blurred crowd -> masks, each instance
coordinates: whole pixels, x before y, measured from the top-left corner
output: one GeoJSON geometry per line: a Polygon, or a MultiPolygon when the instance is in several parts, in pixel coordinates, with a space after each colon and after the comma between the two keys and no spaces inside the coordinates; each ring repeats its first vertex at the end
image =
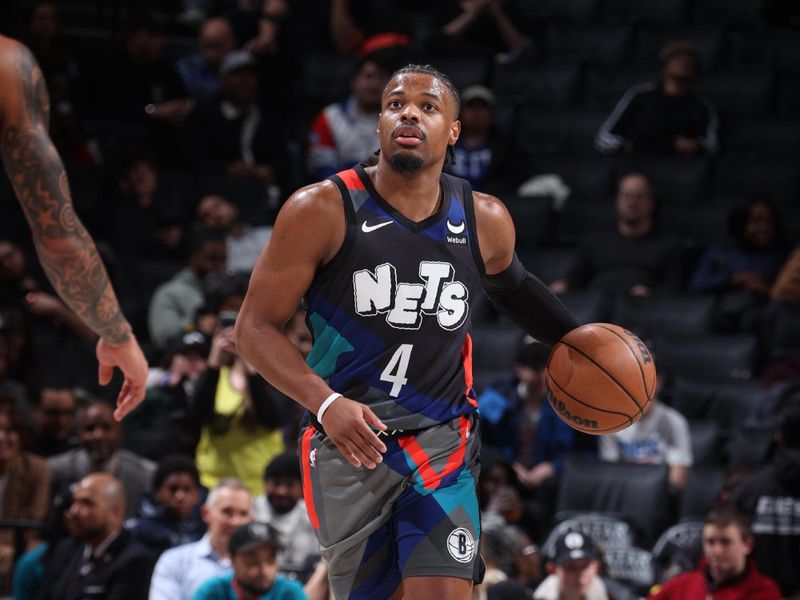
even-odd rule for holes
{"type": "MultiPolygon", "coordinates": [[[[798,158],[798,11],[788,2],[758,1],[735,18],[724,2],[675,0],[654,17],[632,3],[597,0],[567,3],[512,0],[448,0],[436,3],[347,0],[116,0],[97,13],[96,2],[10,2],[0,30],[28,44],[46,75],[51,106],[50,133],[66,165],[75,206],[95,239],[125,311],[150,360],[147,398],[122,424],[111,415],[114,390],[97,386],[94,335],[58,298],[38,263],[21,213],[7,181],[0,181],[0,589],[20,600],[95,597],[128,599],[327,598],[326,569],[303,504],[303,461],[295,443],[303,416],[301,407],[272,387],[238,353],[232,332],[254,263],[270,237],[276,213],[292,190],[361,162],[374,163],[382,90],[394,70],[410,62],[430,63],[452,77],[462,93],[461,136],[444,168],[506,201],[518,229],[518,253],[582,321],[611,321],[632,329],[653,347],[660,374],[656,402],[635,426],[600,439],[578,433],[558,418],[544,396],[545,347],[513,330],[479,298],[472,306],[483,454],[480,490],[486,577],[476,599],[800,598],[800,242],[798,158]],[[763,100],[754,73],[772,76],[763,100]],[[772,51],[770,64],[752,58],[763,47],[772,51]]],[[[284,330],[301,353],[308,356],[313,342],[301,307],[284,330]]]]}

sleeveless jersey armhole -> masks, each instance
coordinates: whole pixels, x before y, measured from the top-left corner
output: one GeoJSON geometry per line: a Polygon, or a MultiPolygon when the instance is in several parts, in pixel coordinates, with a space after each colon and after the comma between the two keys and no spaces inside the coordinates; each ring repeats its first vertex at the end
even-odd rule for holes
{"type": "Polygon", "coordinates": [[[468,230],[469,230],[470,247],[473,258],[481,278],[485,276],[485,265],[482,258],[479,245],[473,193],[471,186],[468,181],[461,179],[463,190],[463,198],[468,230]]]}
{"type": "Polygon", "coordinates": [[[341,197],[345,216],[345,236],[340,248],[329,262],[322,265],[317,269],[316,277],[323,276],[334,267],[347,258],[352,250],[355,240],[355,234],[353,230],[356,223],[355,213],[349,193],[345,183],[338,175],[332,175],[328,179],[334,183],[338,189],[341,197]]]}

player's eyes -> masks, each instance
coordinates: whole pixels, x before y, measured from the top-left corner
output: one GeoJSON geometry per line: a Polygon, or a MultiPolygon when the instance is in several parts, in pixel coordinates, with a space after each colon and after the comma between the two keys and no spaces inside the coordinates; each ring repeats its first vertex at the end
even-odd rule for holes
{"type": "Polygon", "coordinates": [[[394,101],[389,102],[388,107],[392,109],[397,109],[401,107],[401,103],[397,100],[392,100],[394,101]]]}
{"type": "Polygon", "coordinates": [[[433,111],[437,110],[437,107],[435,105],[428,103],[426,103],[423,107],[424,110],[429,111],[433,111]]]}

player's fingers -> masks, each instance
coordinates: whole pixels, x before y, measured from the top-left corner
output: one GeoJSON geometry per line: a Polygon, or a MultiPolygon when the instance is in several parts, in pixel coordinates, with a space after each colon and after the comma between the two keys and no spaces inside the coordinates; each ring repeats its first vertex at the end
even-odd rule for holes
{"type": "Polygon", "coordinates": [[[372,430],[364,423],[357,428],[360,436],[360,441],[362,448],[372,456],[373,460],[380,462],[382,461],[381,453],[386,452],[386,447],[372,430]]]}
{"type": "Polygon", "coordinates": [[[368,445],[361,440],[356,434],[348,440],[350,450],[357,460],[360,463],[370,469],[374,469],[376,466],[376,462],[370,455],[376,451],[374,449],[370,449],[368,445]]]}
{"type": "Polygon", "coordinates": [[[337,446],[342,454],[355,468],[361,468],[361,463],[357,457],[347,444],[343,443],[337,443],[337,446]]]}
{"type": "Polygon", "coordinates": [[[98,380],[99,384],[104,386],[108,384],[111,380],[113,375],[113,366],[101,363],[99,363],[98,370],[98,380]]]}
{"type": "Polygon", "coordinates": [[[380,430],[386,430],[387,426],[381,421],[369,407],[363,406],[363,413],[365,421],[380,430]]]}

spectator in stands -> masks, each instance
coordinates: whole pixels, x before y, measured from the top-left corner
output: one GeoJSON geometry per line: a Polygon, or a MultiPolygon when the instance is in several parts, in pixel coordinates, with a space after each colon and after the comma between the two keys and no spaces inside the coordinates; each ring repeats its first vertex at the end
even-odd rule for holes
{"type": "Polygon", "coordinates": [[[203,484],[210,488],[225,477],[234,476],[242,480],[255,495],[261,492],[264,463],[284,451],[284,446],[280,429],[284,422],[286,411],[278,397],[250,364],[238,354],[234,337],[235,312],[241,305],[244,295],[236,295],[219,301],[220,324],[212,339],[206,369],[198,379],[192,401],[200,429],[200,439],[196,451],[197,463],[203,484]]]}
{"type": "Polygon", "coordinates": [[[449,173],[467,179],[474,189],[486,190],[488,182],[498,174],[505,162],[503,155],[504,144],[496,127],[494,119],[495,97],[491,90],[481,85],[474,85],[465,89],[461,95],[461,109],[459,117],[461,124],[461,132],[453,150],[451,164],[445,164],[445,170],[449,173]]]}
{"type": "MultiPolygon", "coordinates": [[[[27,435],[27,431],[20,414],[13,400],[9,398],[0,398],[0,480],[2,480],[2,493],[0,493],[0,518],[9,519],[23,519],[42,521],[47,513],[50,496],[50,472],[44,460],[23,450],[27,435]]],[[[0,531],[0,590],[6,591],[12,570],[15,551],[14,530],[7,528],[0,531]]],[[[40,540],[29,532],[26,535],[26,547],[31,550],[40,540]]]]}
{"type": "Polygon", "coordinates": [[[330,4],[330,33],[335,50],[342,54],[354,54],[362,56],[380,48],[387,48],[400,46],[407,47],[411,45],[412,39],[420,30],[420,17],[430,15],[430,4],[420,0],[412,0],[399,4],[378,3],[362,0],[333,0],[330,4]]]}
{"type": "Polygon", "coordinates": [[[239,210],[235,203],[220,195],[212,194],[203,197],[198,204],[196,211],[197,224],[202,231],[213,232],[224,236],[227,250],[227,268],[228,272],[250,273],[258,257],[270,239],[272,228],[267,226],[255,227],[240,220],[239,210]]]}
{"type": "Polygon", "coordinates": [[[229,544],[233,573],[216,577],[204,583],[194,596],[194,600],[225,600],[233,596],[246,600],[305,600],[306,596],[300,584],[278,574],[278,562],[277,557],[281,547],[276,535],[267,524],[259,523],[251,523],[238,528],[231,536],[229,544]]]}
{"type": "Polygon", "coordinates": [[[587,233],[579,242],[576,259],[567,278],[553,282],[550,286],[557,294],[576,288],[588,288],[601,290],[613,294],[628,294],[632,296],[649,296],[653,290],[679,290],[682,281],[678,240],[673,237],[659,233],[655,226],[656,202],[648,179],[640,173],[632,173],[620,178],[616,199],[616,231],[599,231],[587,233]]]}
{"type": "Polygon", "coordinates": [[[105,217],[109,222],[105,223],[110,242],[121,257],[129,259],[159,259],[180,260],[184,249],[183,210],[179,193],[166,185],[155,162],[146,156],[137,156],[127,164],[119,181],[119,197],[113,212],[105,217]]]}
{"type": "Polygon", "coordinates": [[[273,194],[279,195],[279,190],[285,169],[284,159],[286,152],[282,124],[269,112],[262,111],[257,101],[258,77],[255,58],[246,50],[235,50],[227,54],[220,65],[220,92],[215,96],[198,102],[187,121],[185,129],[185,151],[191,166],[198,173],[224,175],[231,178],[257,181],[267,186],[275,186],[273,194]]]}
{"type": "Polygon", "coordinates": [[[238,44],[255,55],[260,56],[277,54],[280,50],[283,26],[290,13],[290,7],[296,3],[285,0],[239,0],[229,3],[235,5],[226,13],[232,24],[238,44]]]}
{"type": "Polygon", "coordinates": [[[30,422],[32,418],[28,413],[30,406],[24,384],[13,379],[12,374],[21,361],[21,353],[27,345],[27,340],[21,327],[13,327],[8,316],[0,310],[0,394],[14,399],[15,404],[22,413],[24,420],[30,422]],[[14,337],[17,340],[15,344],[14,337]]]}
{"type": "MultiPolygon", "coordinates": [[[[705,600],[711,597],[745,599],[778,600],[781,596],[779,589],[773,580],[761,574],[749,558],[754,542],[748,519],[728,506],[722,506],[711,511],[705,520],[703,530],[703,548],[704,558],[697,570],[682,574],[667,582],[654,593],[649,596],[647,600],[705,600]]],[[[796,563],[792,563],[791,570],[796,571],[796,563]]]]}
{"type": "Polygon", "coordinates": [[[377,128],[383,90],[393,71],[393,66],[381,51],[361,57],[351,83],[352,94],[345,100],[328,105],[315,117],[308,133],[307,170],[312,180],[320,180],[341,170],[349,168],[360,162],[371,162],[378,145],[377,128]]]}
{"type": "Polygon", "coordinates": [[[783,597],[794,599],[800,597],[800,572],[797,567],[800,563],[800,403],[796,402],[784,411],[778,438],[778,446],[770,463],[743,481],[734,492],[733,503],[752,519],[755,540],[754,561],[765,574],[775,580],[780,587],[783,597]]]}
{"type": "Polygon", "coordinates": [[[67,42],[61,33],[58,16],[58,9],[55,2],[49,1],[40,1],[34,3],[23,39],[26,46],[30,49],[41,68],[48,85],[55,72],[74,71],[77,67],[67,42]]]}
{"type": "Polygon", "coordinates": [[[58,542],[47,561],[44,584],[39,596],[39,600],[79,600],[96,596],[110,600],[146,600],[152,561],[147,552],[122,525],[125,511],[125,490],[121,481],[108,473],[96,473],[83,478],[77,485],[73,493],[73,502],[67,514],[68,526],[71,536],[58,542]]]}
{"type": "Polygon", "coordinates": [[[675,409],[658,401],[657,395],[663,380],[659,377],[654,398],[648,411],[636,422],[625,429],[608,435],[600,436],[599,443],[599,451],[600,459],[605,461],[646,464],[669,464],[669,483],[677,490],[684,490],[689,467],[693,465],[693,458],[689,427],[686,418],[675,409]]]}
{"type": "Polygon", "coordinates": [[[213,96],[218,93],[220,88],[219,75],[219,68],[224,57],[235,48],[236,42],[232,28],[229,22],[223,18],[215,17],[207,20],[203,23],[198,32],[198,51],[182,58],[177,61],[176,67],[189,97],[196,101],[213,96]]]}
{"type": "Polygon", "coordinates": [[[200,485],[199,474],[193,460],[185,455],[172,454],[164,457],[159,463],[153,475],[151,488],[142,496],[135,516],[125,522],[126,528],[132,532],[135,538],[151,552],[155,559],[170,548],[199,540],[206,533],[206,525],[201,516],[201,508],[206,497],[207,490],[200,485]]]}
{"type": "Polygon", "coordinates": [[[78,435],[80,447],[47,459],[52,473],[54,492],[58,493],[90,474],[101,472],[109,473],[121,480],[124,485],[126,516],[133,516],[141,496],[149,486],[156,465],[150,461],[121,448],[121,439],[120,424],[113,416],[113,407],[105,402],[94,401],[81,411],[78,418],[78,435]]]}
{"type": "Polygon", "coordinates": [[[278,562],[280,573],[291,574],[304,581],[309,577],[320,557],[320,548],[315,536],[303,499],[302,478],[300,464],[296,452],[285,452],[275,457],[266,467],[264,473],[264,493],[255,498],[253,509],[254,521],[267,524],[273,529],[281,548],[278,554],[278,562]]]}
{"type": "Polygon", "coordinates": [[[45,458],[68,451],[76,446],[77,442],[75,434],[75,418],[77,410],[77,401],[74,389],[65,385],[57,384],[46,384],[40,389],[33,405],[34,431],[31,447],[32,452],[45,458]]]}
{"type": "Polygon", "coordinates": [[[164,349],[181,338],[186,331],[186,327],[192,323],[195,316],[195,312],[204,302],[202,283],[205,277],[212,273],[223,271],[227,260],[227,253],[224,239],[217,234],[198,233],[189,241],[189,265],[171,279],[157,288],[150,302],[148,321],[151,339],[157,347],[164,349]]]}
{"type": "Polygon", "coordinates": [[[553,556],[546,566],[549,575],[536,589],[533,596],[534,600],[563,600],[569,598],[578,598],[582,600],[606,600],[608,596],[605,585],[599,575],[602,567],[600,552],[592,539],[578,532],[567,532],[556,540],[553,556]]]}
{"type": "Polygon", "coordinates": [[[12,597],[16,600],[37,600],[45,577],[45,566],[58,542],[68,535],[66,520],[67,513],[72,506],[72,494],[69,490],[63,494],[56,495],[51,506],[44,524],[43,535],[43,543],[22,555],[15,564],[12,582],[12,597]]]}
{"type": "Polygon", "coordinates": [[[688,289],[693,292],[713,292],[720,295],[718,310],[725,329],[753,329],[754,321],[768,300],[773,280],[787,256],[787,249],[779,232],[780,217],[775,208],[766,200],[755,200],[746,208],[736,207],[729,213],[729,226],[733,244],[718,244],[711,247],[705,252],[695,270],[688,289]]]}
{"type": "Polygon", "coordinates": [[[202,510],[203,519],[208,525],[208,532],[198,541],[173,548],[163,553],[156,564],[151,583],[149,600],[192,600],[196,592],[204,582],[216,576],[228,574],[231,570],[229,543],[231,535],[238,527],[251,521],[251,509],[252,497],[248,488],[241,482],[235,479],[227,478],[220,481],[210,492],[202,510]]]}
{"type": "Polygon", "coordinates": [[[539,549],[521,528],[509,524],[498,528],[485,528],[485,551],[490,556],[494,567],[500,570],[506,577],[494,577],[495,582],[508,579],[515,581],[524,589],[531,593],[542,580],[541,566],[539,549]]]}
{"type": "Polygon", "coordinates": [[[719,120],[715,109],[709,100],[698,95],[691,90],[691,83],[697,78],[699,67],[697,52],[689,43],[681,41],[671,41],[664,45],[659,54],[661,65],[661,81],[639,84],[629,89],[617,104],[611,114],[601,126],[595,138],[595,147],[604,154],[674,154],[687,156],[716,153],[718,146],[718,132],[719,120]]]}
{"type": "Polygon", "coordinates": [[[480,53],[494,56],[501,55],[506,62],[530,44],[530,40],[518,27],[522,21],[512,2],[506,2],[502,0],[468,0],[464,1],[448,0],[436,4],[436,12],[433,18],[433,24],[439,35],[434,37],[431,50],[442,53],[459,55],[480,53]]]}

